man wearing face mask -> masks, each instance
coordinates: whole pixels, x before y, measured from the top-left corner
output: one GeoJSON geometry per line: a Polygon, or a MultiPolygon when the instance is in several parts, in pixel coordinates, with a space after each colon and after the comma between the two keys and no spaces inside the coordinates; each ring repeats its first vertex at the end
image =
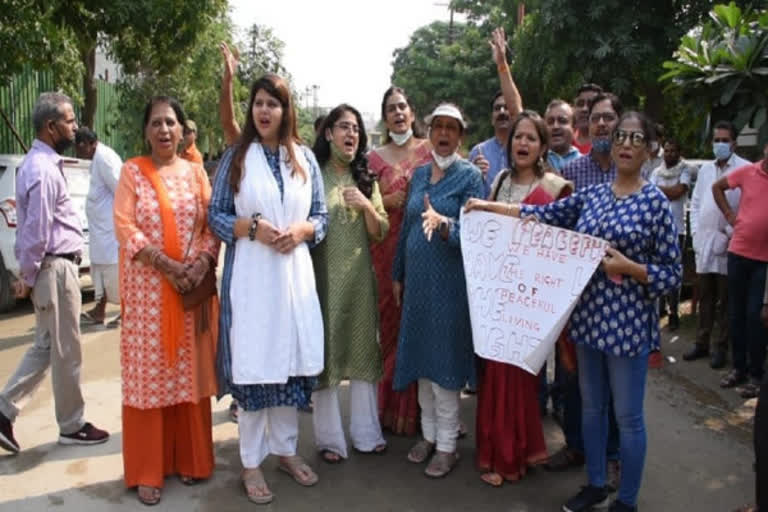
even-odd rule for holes
{"type": "Polygon", "coordinates": [[[469,161],[476,165],[483,175],[486,197],[490,192],[490,186],[497,174],[508,166],[506,155],[506,146],[512,118],[519,113],[519,109],[515,112],[508,111],[503,92],[498,90],[492,103],[491,121],[494,128],[494,136],[474,146],[469,155],[469,161]]]}
{"type": "MultiPolygon", "coordinates": [[[[664,142],[663,163],[654,170],[650,177],[649,181],[660,189],[669,200],[672,212],[678,231],[679,244],[682,249],[685,245],[685,236],[686,232],[685,219],[685,206],[691,181],[691,173],[688,164],[681,159],[679,144],[675,139],[668,139],[664,142]]],[[[676,331],[679,327],[678,305],[680,289],[678,288],[665,297],[660,298],[660,317],[666,306],[665,302],[669,303],[669,331],[676,331]]]]}
{"type": "Polygon", "coordinates": [[[37,136],[19,168],[16,179],[17,226],[15,252],[20,265],[21,279],[15,283],[15,295],[20,298],[31,294],[35,311],[36,333],[34,344],[25,354],[20,364],[0,394],[0,447],[15,453],[21,448],[14,438],[12,425],[18,414],[20,405],[34,390],[44,377],[48,367],[52,367],[53,391],[60,434],[57,442],[67,445],[78,444],[87,445],[105,442],[110,435],[83,420],[84,404],[80,386],[81,353],[79,321],[81,302],[78,275],[78,266],[84,242],[81,225],[68,191],[60,154],[73,144],[77,127],[71,100],[67,96],[57,93],[42,93],[38,99],[33,112],[33,123],[37,136]]]}
{"type": "MultiPolygon", "coordinates": [[[[692,195],[690,215],[690,226],[695,257],[699,300],[699,313],[695,345],[683,355],[683,360],[690,361],[711,356],[710,365],[714,370],[725,367],[729,336],[728,326],[727,247],[733,230],[715,203],[711,188],[714,182],[738,168],[751,163],[734,153],[736,142],[736,129],[729,121],[721,121],[715,124],[713,132],[713,152],[716,159],[701,165],[692,195]],[[719,324],[719,334],[711,350],[710,341],[715,321],[719,324]]],[[[741,192],[737,188],[724,193],[732,210],[737,211],[741,192]]]]}
{"type": "Polygon", "coordinates": [[[612,93],[600,93],[592,99],[589,108],[588,122],[592,146],[589,153],[574,160],[562,168],[563,177],[573,182],[576,191],[587,186],[610,182],[615,178],[616,168],[611,158],[610,152],[612,146],[611,135],[623,111],[623,107],[620,99],[612,93]]]}

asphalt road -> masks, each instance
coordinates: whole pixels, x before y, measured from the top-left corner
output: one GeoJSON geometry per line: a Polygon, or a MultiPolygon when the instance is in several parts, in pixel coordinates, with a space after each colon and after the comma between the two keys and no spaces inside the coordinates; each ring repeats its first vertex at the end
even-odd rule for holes
{"type": "MultiPolygon", "coordinates": [[[[301,413],[300,450],[321,476],[317,487],[301,488],[286,475],[277,471],[275,459],[268,459],[263,469],[276,498],[270,506],[258,506],[247,501],[239,483],[240,466],[236,425],[227,420],[228,397],[214,405],[214,438],[217,464],[213,479],[193,487],[185,487],[175,478],[167,479],[162,501],[154,510],[225,512],[248,508],[267,511],[506,511],[554,511],[586,481],[583,469],[555,474],[536,469],[519,482],[494,489],[481,482],[473,463],[475,397],[463,397],[461,416],[470,427],[470,435],[458,443],[462,461],[446,479],[431,480],[422,475],[423,467],[406,462],[406,454],[413,440],[389,435],[389,450],[382,456],[352,454],[349,460],[339,465],[325,465],[314,452],[310,415],[301,413]]],[[[720,390],[717,384],[721,373],[710,370],[704,361],[684,363],[680,357],[692,335],[692,318],[684,319],[683,328],[672,343],[665,333],[664,356],[674,358],[661,369],[650,371],[645,405],[649,444],[639,508],[645,511],[728,511],[753,499],[751,428],[754,401],[745,403],[731,391],[720,390]]],[[[92,327],[83,329],[84,368],[82,377],[87,419],[112,433],[109,443],[92,447],[59,447],[49,378],[45,380],[15,423],[15,432],[23,451],[16,456],[0,453],[0,511],[24,512],[49,510],[64,512],[144,510],[133,491],[124,489],[122,478],[119,357],[119,331],[92,327]]],[[[34,319],[29,303],[22,303],[13,313],[0,316],[0,385],[5,383],[32,339],[34,319]]],[[[558,427],[547,417],[545,427],[551,452],[563,443],[558,427]]]]}

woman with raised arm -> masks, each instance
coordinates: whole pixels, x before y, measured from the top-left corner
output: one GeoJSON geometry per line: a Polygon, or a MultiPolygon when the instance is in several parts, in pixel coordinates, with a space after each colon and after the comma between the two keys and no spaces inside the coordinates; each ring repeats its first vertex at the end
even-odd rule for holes
{"type": "Polygon", "coordinates": [[[259,467],[270,453],[279,456],[279,468],[304,487],[314,485],[319,478],[296,452],[298,433],[298,408],[307,406],[323,365],[323,324],[309,248],[323,240],[326,234],[327,216],[322,180],[314,155],[307,147],[300,145],[296,127],[296,116],[288,83],[277,75],[267,74],[252,85],[247,118],[239,140],[223,157],[215,178],[209,216],[211,229],[227,246],[222,284],[222,306],[217,364],[221,394],[231,393],[239,404],[240,455],[244,467],[242,479],[248,499],[257,503],[268,503],[274,498],[259,467]]]}
{"type": "Polygon", "coordinates": [[[392,85],[384,94],[381,106],[381,115],[386,127],[384,145],[371,151],[368,156],[369,168],[378,179],[384,206],[389,218],[390,230],[382,241],[370,246],[378,285],[378,306],[380,317],[380,337],[383,365],[383,377],[379,384],[378,407],[381,426],[395,434],[414,435],[418,429],[419,411],[416,382],[402,391],[394,391],[393,386],[401,310],[395,302],[392,292],[392,265],[403,218],[407,187],[414,170],[430,160],[431,144],[423,136],[412,105],[403,89],[392,85]]]}
{"type": "Polygon", "coordinates": [[[651,140],[655,137],[653,126],[642,113],[628,112],[622,116],[613,133],[612,157],[618,169],[614,182],[583,188],[566,198],[544,205],[524,205],[472,200],[467,204],[465,211],[477,209],[515,216],[534,216],[544,222],[604,239],[610,243],[602,262],[582,293],[571,317],[569,333],[576,346],[580,379],[588,485],[562,506],[563,512],[580,512],[608,506],[609,499],[606,487],[606,448],[608,433],[608,400],[612,398],[620,433],[621,475],[617,498],[609,509],[614,512],[635,511],[644,466],[647,444],[643,408],[649,351],[659,340],[657,299],[679,285],[682,273],[676,228],[667,199],[659,189],[645,181],[641,174],[642,163],[648,158],[651,140]]]}

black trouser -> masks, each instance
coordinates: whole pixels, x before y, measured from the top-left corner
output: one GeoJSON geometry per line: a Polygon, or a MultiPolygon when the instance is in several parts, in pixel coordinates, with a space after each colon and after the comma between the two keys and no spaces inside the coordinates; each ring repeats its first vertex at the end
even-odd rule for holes
{"type": "Polygon", "coordinates": [[[768,373],[762,383],[754,421],[754,444],[756,461],[755,468],[756,502],[759,510],[768,511],[768,373]]]}
{"type": "Polygon", "coordinates": [[[729,252],[728,257],[729,330],[731,337],[734,369],[758,382],[763,378],[768,334],[760,319],[766,279],[766,262],[754,260],[729,252]]]}

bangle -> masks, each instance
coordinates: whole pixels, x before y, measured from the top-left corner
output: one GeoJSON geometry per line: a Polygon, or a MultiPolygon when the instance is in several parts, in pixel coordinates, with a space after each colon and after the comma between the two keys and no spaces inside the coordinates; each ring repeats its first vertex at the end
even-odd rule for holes
{"type": "Polygon", "coordinates": [[[510,72],[509,64],[505,60],[502,64],[497,64],[497,72],[501,73],[506,72],[510,72]]]}
{"type": "Polygon", "coordinates": [[[254,241],[258,227],[259,220],[261,219],[261,213],[254,213],[251,218],[251,223],[248,230],[248,237],[250,241],[254,241]]]}
{"type": "Polygon", "coordinates": [[[513,216],[513,208],[512,210],[513,205],[512,203],[508,203],[507,207],[507,211],[509,216],[513,216]]]}

